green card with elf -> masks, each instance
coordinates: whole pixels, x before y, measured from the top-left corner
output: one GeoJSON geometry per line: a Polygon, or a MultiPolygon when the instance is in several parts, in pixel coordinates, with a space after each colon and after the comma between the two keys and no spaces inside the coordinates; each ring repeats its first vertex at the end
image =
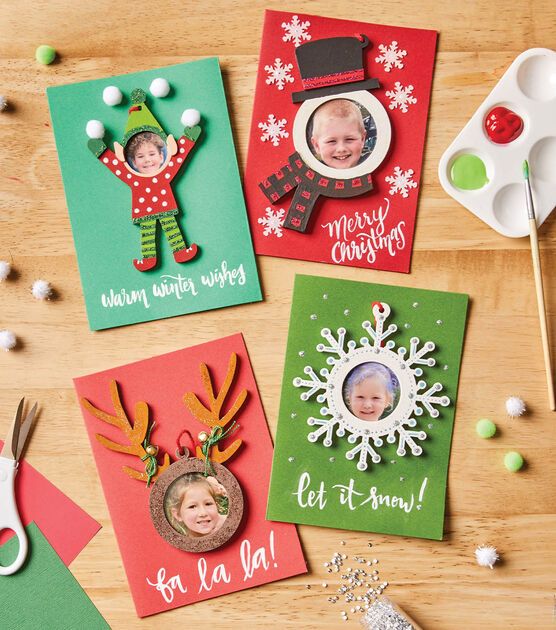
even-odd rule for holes
{"type": "Polygon", "coordinates": [[[90,325],[95,330],[261,300],[261,296],[218,59],[211,59],[48,89],[47,93],[90,325]]]}
{"type": "Polygon", "coordinates": [[[294,291],[267,516],[273,520],[442,540],[447,476],[468,299],[467,295],[297,275],[294,291]]]}

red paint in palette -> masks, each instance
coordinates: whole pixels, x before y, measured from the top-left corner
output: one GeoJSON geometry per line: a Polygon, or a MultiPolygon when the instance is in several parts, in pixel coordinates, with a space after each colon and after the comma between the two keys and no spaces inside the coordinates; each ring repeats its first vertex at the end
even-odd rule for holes
{"type": "Polygon", "coordinates": [[[518,114],[507,108],[502,106],[498,106],[489,111],[484,123],[486,133],[491,141],[498,144],[507,144],[512,142],[521,135],[524,125],[522,118],[518,114]]]}

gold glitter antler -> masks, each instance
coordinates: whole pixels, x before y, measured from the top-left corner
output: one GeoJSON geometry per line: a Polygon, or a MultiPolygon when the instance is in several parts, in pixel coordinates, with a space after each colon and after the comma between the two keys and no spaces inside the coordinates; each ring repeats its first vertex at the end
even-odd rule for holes
{"type": "MultiPolygon", "coordinates": [[[[216,427],[224,428],[227,424],[231,422],[244,403],[247,396],[247,390],[243,388],[230,408],[225,414],[221,415],[224,402],[232,384],[236,372],[237,360],[237,355],[233,352],[230,357],[226,377],[217,395],[215,397],[211,376],[205,363],[200,364],[201,379],[208,398],[208,407],[201,403],[195,393],[187,392],[183,399],[186,406],[196,419],[212,429],[216,427]]],[[[209,459],[221,463],[229,459],[240,447],[242,440],[238,439],[221,452],[216,444],[210,448],[209,459]]],[[[198,445],[196,451],[198,458],[205,459],[201,449],[198,445]]]]}
{"type": "Polygon", "coordinates": [[[137,456],[143,461],[146,461],[145,471],[141,472],[124,465],[121,469],[131,477],[138,480],[146,481],[149,486],[151,481],[155,481],[164,470],[169,467],[170,463],[168,454],[164,455],[163,464],[159,465],[156,460],[158,448],[150,443],[150,433],[154,425],[149,425],[149,409],[147,403],[143,401],[137,402],[135,406],[135,420],[132,427],[120,399],[117,382],[113,380],[109,384],[111,397],[115,415],[107,413],[97,408],[86,398],[81,398],[81,404],[95,417],[120,429],[130,441],[129,445],[119,444],[99,434],[95,434],[97,439],[104,447],[114,451],[137,456]]]}

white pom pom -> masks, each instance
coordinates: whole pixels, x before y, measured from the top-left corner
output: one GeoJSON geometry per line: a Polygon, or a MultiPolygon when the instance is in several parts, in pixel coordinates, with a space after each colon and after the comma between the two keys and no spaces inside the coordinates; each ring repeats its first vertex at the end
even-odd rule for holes
{"type": "Polygon", "coordinates": [[[115,86],[107,86],[103,91],[103,100],[106,105],[113,106],[119,105],[122,101],[123,97],[121,90],[115,86]]]}
{"type": "Polygon", "coordinates": [[[0,95],[0,111],[2,111],[6,110],[8,106],[8,102],[6,97],[2,95],[0,95]]]}
{"type": "Polygon", "coordinates": [[[4,329],[6,330],[0,330],[0,347],[6,351],[13,349],[16,345],[17,342],[15,334],[12,331],[4,329]]]}
{"type": "Polygon", "coordinates": [[[512,396],[507,399],[505,404],[507,412],[510,417],[516,417],[521,416],[525,412],[526,408],[524,401],[520,398],[516,396],[512,396]]]}
{"type": "Polygon", "coordinates": [[[165,97],[169,94],[170,90],[170,84],[166,79],[162,78],[155,78],[151,83],[149,90],[153,96],[161,98],[165,97]]]}
{"type": "Polygon", "coordinates": [[[181,123],[186,127],[192,127],[198,125],[200,121],[200,112],[195,109],[185,109],[181,117],[181,123]]]}
{"type": "Polygon", "coordinates": [[[88,137],[92,139],[102,139],[105,133],[105,129],[103,123],[97,120],[88,120],[86,127],[86,132],[88,137]]]}
{"type": "Polygon", "coordinates": [[[33,295],[36,299],[43,300],[50,298],[52,294],[52,288],[50,284],[45,280],[39,279],[34,282],[31,290],[33,295]]]}
{"type": "Polygon", "coordinates": [[[6,279],[9,275],[11,271],[11,266],[9,262],[5,261],[0,261],[0,281],[2,281],[6,279]]]}
{"type": "Polygon", "coordinates": [[[492,569],[495,563],[499,560],[499,556],[495,547],[486,545],[484,546],[480,546],[476,549],[475,554],[477,562],[480,566],[490,567],[492,569]]]}

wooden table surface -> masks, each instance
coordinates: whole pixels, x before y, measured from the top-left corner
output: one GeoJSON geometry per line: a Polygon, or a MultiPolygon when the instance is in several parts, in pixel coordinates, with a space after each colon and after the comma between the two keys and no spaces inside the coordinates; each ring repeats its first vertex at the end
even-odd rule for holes
{"type": "MultiPolygon", "coordinates": [[[[21,341],[19,350],[0,354],[0,436],[4,435],[20,395],[41,401],[42,410],[26,459],[104,526],[70,568],[113,629],[189,627],[248,628],[358,628],[356,617],[341,623],[338,608],[328,604],[323,563],[336,550],[365,555],[370,538],[389,594],[426,629],[554,629],[555,503],[554,444],[556,415],[548,411],[529,239],[505,239],[445,195],[436,175],[438,159],[517,54],[533,46],[556,48],[556,4],[551,0],[531,0],[521,3],[491,0],[451,3],[393,1],[384,3],[318,1],[291,3],[255,0],[200,2],[83,2],[7,0],[0,21],[0,90],[13,106],[0,115],[0,259],[10,260],[15,271],[0,287],[0,328],[11,328],[21,341]],[[140,620],[136,616],[72,383],[71,378],[177,349],[200,343],[240,331],[244,333],[272,433],[275,433],[292,287],[295,272],[466,293],[471,297],[449,476],[445,541],[439,542],[301,526],[299,530],[311,573],[140,620]],[[218,55],[221,59],[240,166],[245,163],[263,15],[265,7],[380,23],[436,29],[440,32],[411,274],[407,275],[261,257],[258,261],[266,302],[93,333],[89,331],[44,88],[218,55]],[[503,559],[494,570],[479,567],[474,560],[475,547],[487,542],[498,547],[503,559]],[[28,294],[31,283],[40,276],[55,286],[57,298],[47,304],[36,301],[28,294]],[[524,419],[507,420],[503,402],[511,393],[523,396],[529,409],[524,419]],[[43,67],[34,62],[34,48],[41,43],[54,44],[60,55],[58,63],[43,67]],[[478,440],[473,429],[479,417],[489,417],[499,425],[499,436],[492,440],[478,440]],[[502,461],[505,451],[516,449],[524,455],[528,466],[519,474],[506,473],[502,461]]],[[[556,213],[540,229],[552,352],[556,356],[556,213]]]]}

